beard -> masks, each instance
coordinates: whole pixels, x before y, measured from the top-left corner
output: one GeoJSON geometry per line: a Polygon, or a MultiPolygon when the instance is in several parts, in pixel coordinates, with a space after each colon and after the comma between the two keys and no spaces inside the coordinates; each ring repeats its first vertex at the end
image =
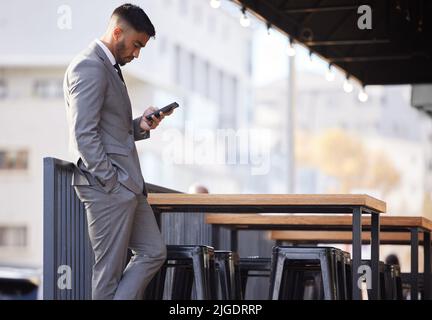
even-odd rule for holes
{"type": "Polygon", "coordinates": [[[117,59],[117,63],[121,66],[123,66],[127,63],[123,57],[125,50],[125,44],[124,40],[115,45],[115,51],[117,59]]]}

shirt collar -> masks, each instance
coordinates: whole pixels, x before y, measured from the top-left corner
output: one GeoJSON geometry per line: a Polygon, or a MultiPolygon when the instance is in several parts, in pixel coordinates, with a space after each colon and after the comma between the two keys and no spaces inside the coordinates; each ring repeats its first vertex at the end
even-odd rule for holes
{"type": "Polygon", "coordinates": [[[99,39],[95,39],[95,41],[102,49],[107,56],[113,66],[114,64],[115,66],[116,62],[115,58],[112,53],[103,42],[99,39]]]}

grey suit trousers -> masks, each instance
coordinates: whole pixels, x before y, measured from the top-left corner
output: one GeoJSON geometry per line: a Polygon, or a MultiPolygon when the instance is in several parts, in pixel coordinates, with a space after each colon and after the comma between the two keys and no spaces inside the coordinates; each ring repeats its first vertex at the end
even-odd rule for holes
{"type": "Polygon", "coordinates": [[[97,186],[74,186],[78,196],[85,205],[90,239],[95,256],[92,279],[92,298],[97,300],[118,299],[142,299],[145,288],[165,261],[166,257],[166,248],[160,232],[153,212],[144,195],[134,193],[118,182],[109,194],[97,186]],[[134,254],[126,267],[128,247],[134,254]]]}

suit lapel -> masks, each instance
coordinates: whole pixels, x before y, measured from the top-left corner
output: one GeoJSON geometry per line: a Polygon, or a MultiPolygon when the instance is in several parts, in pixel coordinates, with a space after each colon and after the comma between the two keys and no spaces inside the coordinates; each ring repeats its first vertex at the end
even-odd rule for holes
{"type": "Polygon", "coordinates": [[[93,42],[90,47],[93,52],[102,60],[105,66],[111,75],[114,79],[114,81],[121,92],[126,102],[126,106],[129,118],[132,118],[132,113],[130,99],[125,84],[120,78],[117,72],[107,56],[100,46],[95,42],[93,42]]]}

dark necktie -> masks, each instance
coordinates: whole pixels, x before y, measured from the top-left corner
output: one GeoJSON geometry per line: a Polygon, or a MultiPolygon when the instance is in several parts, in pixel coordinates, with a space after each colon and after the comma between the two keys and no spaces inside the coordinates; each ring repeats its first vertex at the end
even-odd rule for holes
{"type": "Polygon", "coordinates": [[[114,67],[116,69],[119,76],[123,83],[125,83],[124,80],[120,67],[118,64],[115,64],[114,67]]]}

